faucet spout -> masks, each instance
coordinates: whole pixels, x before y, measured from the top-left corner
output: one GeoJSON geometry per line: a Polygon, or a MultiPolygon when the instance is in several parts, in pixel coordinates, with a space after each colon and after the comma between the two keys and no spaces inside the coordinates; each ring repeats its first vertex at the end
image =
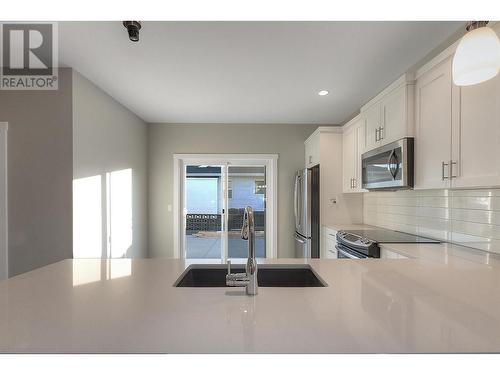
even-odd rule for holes
{"type": "Polygon", "coordinates": [[[231,286],[246,286],[246,293],[249,295],[254,295],[258,294],[257,269],[257,263],[255,255],[255,231],[254,216],[252,207],[247,206],[244,213],[243,224],[241,232],[241,238],[248,241],[248,254],[246,266],[246,272],[243,274],[232,274],[230,271],[230,261],[228,261],[228,273],[226,277],[226,285],[231,286]]]}

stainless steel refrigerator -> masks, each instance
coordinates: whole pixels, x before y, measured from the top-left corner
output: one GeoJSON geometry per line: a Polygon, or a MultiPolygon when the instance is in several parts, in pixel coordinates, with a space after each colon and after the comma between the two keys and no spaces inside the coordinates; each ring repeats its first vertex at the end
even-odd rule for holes
{"type": "Polygon", "coordinates": [[[295,256],[298,258],[319,258],[319,186],[319,165],[309,169],[302,169],[296,172],[294,183],[294,195],[295,239],[295,256]]]}

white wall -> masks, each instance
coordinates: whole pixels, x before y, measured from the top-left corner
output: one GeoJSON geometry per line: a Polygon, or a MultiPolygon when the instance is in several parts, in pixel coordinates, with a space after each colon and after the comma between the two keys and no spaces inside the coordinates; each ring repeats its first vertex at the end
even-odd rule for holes
{"type": "Polygon", "coordinates": [[[279,154],[278,165],[278,257],[294,257],[293,236],[294,231],[293,212],[293,184],[295,171],[304,167],[304,140],[316,129],[316,125],[270,125],[260,124],[256,125],[212,124],[149,124],[149,248],[151,257],[173,257],[173,222],[172,213],[167,210],[168,205],[173,205],[173,153],[240,153],[279,154]]]}
{"type": "Polygon", "coordinates": [[[13,276],[72,256],[72,98],[72,69],[59,69],[59,89],[51,91],[16,91],[0,90],[0,121],[9,122],[8,139],[8,202],[9,276],[13,276]]]}
{"type": "Polygon", "coordinates": [[[7,222],[8,220],[7,203],[7,136],[8,124],[4,122],[0,122],[0,281],[8,278],[8,250],[7,239],[8,232],[7,222]]]}
{"type": "Polygon", "coordinates": [[[451,190],[443,189],[436,190],[422,190],[387,192],[370,192],[364,194],[364,223],[434,238],[488,251],[499,252],[500,246],[500,189],[451,190]]]}
{"type": "MultiPolygon", "coordinates": [[[[127,223],[127,215],[131,214],[131,245],[126,244],[126,257],[144,257],[148,255],[147,242],[147,124],[142,120],[77,72],[73,76],[73,176],[78,193],[75,197],[76,216],[84,210],[87,217],[103,216],[101,229],[94,223],[88,223],[88,229],[94,237],[102,237],[103,249],[106,243],[106,212],[110,210],[115,213],[114,218],[122,221],[110,227],[126,229],[127,223]],[[114,201],[118,198],[124,202],[107,209],[106,200],[113,191],[114,201]],[[127,172],[131,168],[131,180],[127,172]],[[114,181],[113,187],[109,186],[114,181]]],[[[122,235],[120,237],[125,238],[130,234],[122,235]]],[[[78,222],[86,222],[77,218],[78,222]]],[[[89,249],[90,253],[96,249],[89,249]]]]}

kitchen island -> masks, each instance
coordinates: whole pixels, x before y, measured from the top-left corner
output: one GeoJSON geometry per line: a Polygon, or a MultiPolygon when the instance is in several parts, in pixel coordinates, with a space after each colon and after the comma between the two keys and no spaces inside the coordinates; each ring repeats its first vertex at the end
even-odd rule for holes
{"type": "Polygon", "coordinates": [[[395,353],[500,352],[500,259],[494,254],[470,251],[471,257],[459,256],[464,248],[447,244],[433,245],[405,245],[404,251],[413,255],[411,259],[315,260],[287,259],[261,260],[267,264],[309,264],[329,286],[304,288],[260,288],[257,296],[247,296],[242,288],[177,288],[172,286],[190,263],[181,260],[165,259],[65,260],[12,278],[0,283],[0,352],[71,353],[395,353]],[[432,246],[434,257],[417,257],[427,251],[432,246]]]}

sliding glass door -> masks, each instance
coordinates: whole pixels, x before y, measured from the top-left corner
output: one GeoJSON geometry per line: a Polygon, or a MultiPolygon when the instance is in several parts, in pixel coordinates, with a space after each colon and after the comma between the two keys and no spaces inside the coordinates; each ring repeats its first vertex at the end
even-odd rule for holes
{"type": "Polygon", "coordinates": [[[265,239],[266,199],[266,170],[265,166],[228,166],[227,171],[228,180],[227,199],[228,212],[227,217],[228,245],[228,258],[247,258],[247,241],[241,238],[241,230],[243,223],[243,217],[245,208],[250,205],[253,209],[254,215],[256,236],[255,247],[257,257],[266,258],[265,239]]]}
{"type": "Polygon", "coordinates": [[[224,192],[223,185],[223,166],[193,165],[187,165],[185,172],[185,246],[186,258],[205,259],[213,259],[221,258],[224,254],[223,217],[224,208],[223,196],[224,192]]]}
{"type": "Polygon", "coordinates": [[[255,244],[257,257],[264,258],[268,256],[266,247],[268,190],[268,167],[267,163],[254,160],[220,160],[216,163],[212,160],[202,160],[185,160],[182,164],[182,178],[180,199],[182,210],[182,237],[179,242],[181,253],[186,259],[213,259],[246,258],[248,253],[248,241],[241,239],[241,230],[243,223],[244,211],[247,206],[251,206],[254,212],[256,236],[255,244]]]}

